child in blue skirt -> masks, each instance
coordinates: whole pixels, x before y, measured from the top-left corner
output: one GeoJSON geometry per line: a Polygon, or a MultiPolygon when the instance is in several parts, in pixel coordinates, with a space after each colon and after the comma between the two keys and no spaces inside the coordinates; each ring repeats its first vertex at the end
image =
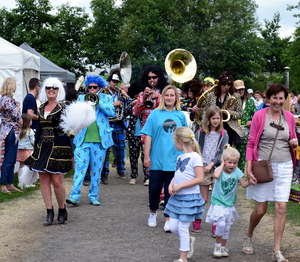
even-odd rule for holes
{"type": "Polygon", "coordinates": [[[201,197],[199,185],[203,180],[204,175],[202,159],[197,141],[195,139],[193,131],[187,127],[180,127],[175,130],[174,137],[175,145],[178,150],[185,152],[177,157],[176,169],[174,177],[171,181],[169,188],[170,198],[164,212],[170,216],[170,231],[180,239],[180,252],[181,250],[180,258],[173,262],[187,262],[187,258],[193,257],[195,238],[191,236],[190,238],[189,229],[190,223],[196,219],[202,219],[202,214],[204,211],[204,206],[205,202],[201,197]]]}

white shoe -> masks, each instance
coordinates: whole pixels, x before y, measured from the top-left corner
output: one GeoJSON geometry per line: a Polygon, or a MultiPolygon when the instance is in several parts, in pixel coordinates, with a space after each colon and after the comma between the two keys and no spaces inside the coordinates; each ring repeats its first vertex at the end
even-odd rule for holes
{"type": "Polygon", "coordinates": [[[164,227],[164,231],[167,233],[168,233],[172,232],[170,230],[169,221],[168,219],[165,223],[164,227]]]}
{"type": "Polygon", "coordinates": [[[130,185],[135,185],[137,180],[136,178],[131,178],[129,182],[130,185]]]}
{"type": "Polygon", "coordinates": [[[149,179],[148,179],[144,182],[144,186],[149,186],[149,179]]]}
{"type": "Polygon", "coordinates": [[[216,257],[221,257],[222,255],[221,251],[221,247],[216,245],[215,244],[214,249],[213,255],[216,257]]]}
{"type": "Polygon", "coordinates": [[[33,184],[29,184],[24,186],[26,188],[32,188],[37,186],[33,184]]]}
{"type": "Polygon", "coordinates": [[[228,257],[229,256],[228,253],[229,250],[227,248],[223,247],[221,247],[221,256],[224,257],[228,257]]]}
{"type": "Polygon", "coordinates": [[[194,249],[195,239],[196,241],[195,237],[191,236],[190,237],[190,249],[187,254],[187,258],[191,258],[192,257],[194,252],[194,249]]]}
{"type": "Polygon", "coordinates": [[[148,226],[151,227],[155,227],[157,226],[157,222],[156,220],[157,214],[155,213],[150,213],[150,215],[148,221],[148,226]]]}

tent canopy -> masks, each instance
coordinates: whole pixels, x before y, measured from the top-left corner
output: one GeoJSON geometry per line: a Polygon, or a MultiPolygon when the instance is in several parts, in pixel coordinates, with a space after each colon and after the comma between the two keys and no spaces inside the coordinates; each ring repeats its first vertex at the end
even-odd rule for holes
{"type": "Polygon", "coordinates": [[[16,91],[14,95],[15,99],[22,104],[22,102],[28,91],[28,83],[31,78],[39,78],[40,64],[40,59],[39,57],[16,46],[11,43],[0,37],[0,84],[2,85],[4,79],[8,77],[12,77],[16,79],[17,85],[16,91]]]}
{"type": "Polygon", "coordinates": [[[39,53],[33,48],[29,46],[25,41],[21,46],[19,47],[35,55],[40,57],[40,76],[42,81],[49,77],[56,77],[63,81],[67,83],[75,83],[76,79],[76,78],[75,74],[58,66],[49,60],[39,53]]]}

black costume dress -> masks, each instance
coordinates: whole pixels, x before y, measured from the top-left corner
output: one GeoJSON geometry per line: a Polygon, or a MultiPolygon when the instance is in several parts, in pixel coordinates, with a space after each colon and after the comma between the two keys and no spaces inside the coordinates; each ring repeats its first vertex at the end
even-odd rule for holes
{"type": "Polygon", "coordinates": [[[39,172],[59,173],[64,174],[68,173],[72,168],[72,150],[69,137],[65,134],[59,126],[61,114],[63,110],[67,105],[65,102],[59,102],[53,110],[45,118],[44,113],[44,109],[48,102],[44,102],[39,108],[39,126],[36,134],[36,138],[34,150],[33,154],[25,161],[25,165],[29,165],[30,169],[39,172]]]}

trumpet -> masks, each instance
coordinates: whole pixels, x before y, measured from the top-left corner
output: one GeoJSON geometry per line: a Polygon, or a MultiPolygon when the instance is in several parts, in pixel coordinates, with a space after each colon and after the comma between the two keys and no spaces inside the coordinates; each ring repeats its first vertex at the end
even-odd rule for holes
{"type": "MultiPolygon", "coordinates": [[[[149,97],[145,100],[144,105],[146,108],[152,108],[154,103],[153,104],[152,94],[152,92],[149,97]]],[[[154,90],[154,85],[152,81],[151,84],[151,89],[154,90]]]]}

